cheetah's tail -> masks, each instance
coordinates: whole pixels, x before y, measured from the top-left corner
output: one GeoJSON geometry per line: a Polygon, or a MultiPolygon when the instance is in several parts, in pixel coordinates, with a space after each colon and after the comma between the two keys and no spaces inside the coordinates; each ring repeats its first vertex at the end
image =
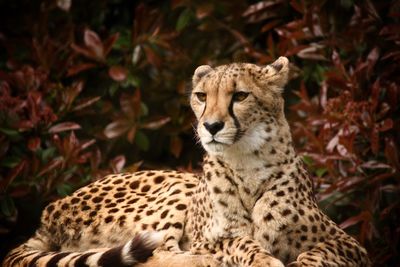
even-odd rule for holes
{"type": "Polygon", "coordinates": [[[6,257],[3,263],[3,267],[41,266],[52,267],[82,267],[80,266],[95,267],[101,266],[130,267],[135,266],[136,263],[145,262],[152,254],[153,250],[161,244],[162,236],[156,232],[144,232],[138,234],[132,239],[123,245],[119,247],[95,249],[82,252],[53,252],[45,251],[35,248],[29,247],[26,243],[21,245],[10,252],[6,257]]]}

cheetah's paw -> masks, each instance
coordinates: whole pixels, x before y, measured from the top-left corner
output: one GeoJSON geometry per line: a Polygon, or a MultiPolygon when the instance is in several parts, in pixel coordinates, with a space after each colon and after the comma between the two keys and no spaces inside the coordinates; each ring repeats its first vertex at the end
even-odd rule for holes
{"type": "Polygon", "coordinates": [[[137,266],[144,267],[160,267],[158,266],[166,267],[179,267],[183,266],[198,267],[220,267],[221,263],[215,259],[212,255],[195,255],[187,253],[178,254],[174,252],[166,251],[157,251],[148,261],[137,266]]]}
{"type": "Polygon", "coordinates": [[[256,255],[254,260],[250,266],[253,267],[284,267],[284,264],[278,259],[268,255],[263,254],[260,254],[256,255]]]}

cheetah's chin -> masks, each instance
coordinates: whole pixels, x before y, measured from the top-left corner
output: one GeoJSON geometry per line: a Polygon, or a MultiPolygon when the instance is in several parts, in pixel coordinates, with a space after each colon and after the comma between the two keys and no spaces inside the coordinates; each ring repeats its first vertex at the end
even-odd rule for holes
{"type": "Polygon", "coordinates": [[[210,142],[204,143],[202,144],[204,148],[208,153],[213,154],[218,154],[224,152],[229,145],[224,143],[222,143],[213,139],[214,140],[208,141],[210,142]]]}

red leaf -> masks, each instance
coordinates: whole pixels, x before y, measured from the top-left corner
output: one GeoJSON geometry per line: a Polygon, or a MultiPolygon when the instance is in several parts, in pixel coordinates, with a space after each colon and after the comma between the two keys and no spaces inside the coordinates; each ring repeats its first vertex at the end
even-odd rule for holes
{"type": "Polygon", "coordinates": [[[196,17],[200,20],[204,18],[209,16],[214,10],[214,5],[210,3],[201,3],[196,9],[196,17]]]}
{"type": "Polygon", "coordinates": [[[128,73],[127,69],[121,66],[111,66],[109,69],[108,73],[111,78],[116,81],[119,82],[126,80],[128,73]]]}
{"type": "Polygon", "coordinates": [[[110,164],[112,168],[114,173],[120,173],[122,170],[124,166],[126,161],[125,156],[121,155],[118,156],[114,158],[110,161],[110,164]]]}
{"type": "Polygon", "coordinates": [[[369,77],[372,73],[372,71],[380,55],[380,52],[378,47],[374,47],[369,53],[367,57],[367,74],[369,77]]]}
{"type": "Polygon", "coordinates": [[[176,90],[178,94],[183,95],[186,93],[186,83],[183,81],[182,81],[178,83],[176,90]]]}
{"type": "Polygon", "coordinates": [[[18,122],[18,129],[21,131],[27,130],[32,128],[34,127],[34,123],[31,121],[25,120],[18,122]]]}
{"type": "Polygon", "coordinates": [[[9,184],[11,184],[16,177],[21,173],[27,164],[26,160],[22,160],[22,161],[18,163],[19,164],[14,167],[13,167],[9,173],[4,179],[0,179],[0,187],[1,191],[5,191],[5,190],[9,184]]]}
{"type": "Polygon", "coordinates": [[[69,136],[69,137],[64,139],[64,148],[69,149],[69,151],[70,151],[74,150],[77,146],[78,144],[79,146],[79,141],[74,132],[72,131],[69,136]]]}
{"type": "Polygon", "coordinates": [[[80,145],[80,150],[83,150],[87,148],[97,142],[96,141],[95,139],[91,139],[91,140],[86,141],[81,144],[80,145]]]}
{"type": "Polygon", "coordinates": [[[171,3],[172,10],[173,9],[175,9],[182,6],[186,5],[186,1],[184,0],[172,0],[171,3]]]}
{"type": "Polygon", "coordinates": [[[99,96],[95,97],[92,97],[81,100],[73,109],[75,111],[77,111],[87,107],[93,104],[101,99],[101,97],[99,96]]]}
{"type": "Polygon", "coordinates": [[[133,143],[134,142],[137,130],[136,126],[132,126],[129,130],[127,134],[127,140],[131,143],[133,143]]]}
{"type": "Polygon", "coordinates": [[[398,102],[399,97],[400,89],[399,85],[394,82],[391,82],[387,89],[388,99],[388,101],[390,105],[390,107],[394,110],[396,110],[398,102]]]}
{"type": "Polygon", "coordinates": [[[121,109],[125,116],[133,121],[135,121],[140,109],[140,90],[136,90],[134,94],[135,95],[122,94],[120,98],[120,103],[121,109]]]}
{"type": "Polygon", "coordinates": [[[371,220],[371,215],[366,211],[364,211],[359,214],[355,216],[353,216],[349,218],[340,224],[340,228],[345,229],[351,226],[364,221],[368,221],[371,220]]]}
{"type": "Polygon", "coordinates": [[[344,77],[337,73],[332,72],[328,72],[325,74],[327,78],[326,83],[332,87],[336,87],[345,90],[349,89],[349,86],[347,82],[344,78],[344,77]]]}
{"type": "Polygon", "coordinates": [[[340,58],[340,56],[339,54],[335,49],[332,54],[332,60],[334,64],[340,71],[345,78],[347,76],[346,73],[344,66],[340,58]]]}
{"type": "Polygon", "coordinates": [[[73,1],[69,0],[57,0],[56,3],[57,7],[66,12],[68,12],[69,11],[71,7],[71,2],[73,1]]]}
{"type": "Polygon", "coordinates": [[[372,184],[370,185],[377,183],[381,183],[388,179],[389,179],[393,178],[394,174],[393,172],[389,172],[387,173],[383,173],[375,176],[367,182],[369,183],[367,184],[372,184]]]}
{"type": "Polygon", "coordinates": [[[281,23],[281,21],[279,20],[273,20],[271,21],[266,24],[261,28],[261,32],[266,32],[270,30],[275,28],[275,27],[281,23]]]}
{"type": "MultiPolygon", "coordinates": [[[[328,59],[322,54],[324,53],[323,50],[324,46],[320,45],[311,45],[306,47],[302,46],[297,47],[294,49],[299,49],[299,51],[294,53],[293,54],[297,53],[298,57],[306,59],[315,60],[328,61],[328,59]]],[[[289,52],[288,55],[290,55],[289,52]]]]}
{"type": "Polygon", "coordinates": [[[47,164],[44,167],[37,175],[38,176],[42,176],[48,172],[56,168],[63,163],[63,159],[62,157],[58,157],[58,158],[52,160],[47,164]]]}
{"type": "Polygon", "coordinates": [[[290,3],[290,4],[294,10],[295,9],[298,12],[302,14],[303,14],[305,9],[304,6],[304,2],[300,1],[291,0],[290,3]]]}
{"type": "Polygon", "coordinates": [[[113,138],[118,137],[122,135],[128,131],[131,128],[132,124],[132,123],[124,119],[120,119],[118,120],[113,122],[107,125],[104,131],[104,135],[108,138],[113,138]]]}
{"type": "Polygon", "coordinates": [[[336,147],[337,150],[340,155],[344,157],[348,157],[350,156],[349,152],[345,146],[341,144],[338,144],[336,147]]]}
{"type": "Polygon", "coordinates": [[[373,84],[371,88],[371,95],[370,99],[371,103],[371,107],[370,109],[371,113],[374,113],[378,105],[379,101],[379,97],[381,89],[380,82],[380,81],[378,78],[373,84]]]}
{"type": "Polygon", "coordinates": [[[10,192],[9,193],[10,196],[14,198],[18,198],[23,197],[27,195],[31,192],[32,187],[31,187],[27,185],[18,185],[20,186],[13,187],[12,191],[10,192]]]}
{"type": "Polygon", "coordinates": [[[82,63],[68,68],[66,76],[69,77],[77,74],[81,72],[86,70],[91,69],[97,66],[96,64],[92,63],[82,63]]]}
{"type": "Polygon", "coordinates": [[[107,56],[111,50],[113,45],[117,41],[119,37],[119,33],[116,33],[112,35],[104,41],[104,55],[107,56]]]}
{"type": "Polygon", "coordinates": [[[391,165],[395,166],[399,171],[400,168],[400,164],[398,152],[396,144],[393,139],[394,138],[385,138],[385,147],[384,149],[385,155],[391,165]]]}
{"type": "Polygon", "coordinates": [[[182,140],[177,136],[173,136],[171,139],[170,144],[170,150],[173,155],[178,159],[181,154],[181,153],[183,146],[182,140]]]}
{"type": "Polygon", "coordinates": [[[365,0],[365,5],[366,11],[369,13],[367,14],[371,16],[376,20],[381,20],[381,18],[372,1],[371,0],[367,0],[366,2],[365,0]]]}
{"type": "Polygon", "coordinates": [[[105,57],[103,44],[97,33],[88,29],[86,29],[84,33],[84,42],[87,47],[91,50],[98,59],[104,59],[105,57]]]}
{"type": "Polygon", "coordinates": [[[172,119],[169,117],[164,117],[162,118],[148,122],[141,124],[141,128],[154,130],[157,129],[158,129],[170,121],[172,119]]]}
{"type": "Polygon", "coordinates": [[[79,95],[83,88],[84,82],[80,80],[80,81],[75,82],[71,85],[73,86],[68,87],[63,94],[63,102],[69,107],[78,95],[79,95]]]}
{"type": "Polygon", "coordinates": [[[383,132],[389,130],[393,128],[393,120],[389,118],[388,119],[384,119],[386,120],[380,122],[378,127],[380,132],[383,132]]]}
{"type": "Polygon", "coordinates": [[[64,123],[60,123],[53,126],[49,129],[49,133],[58,133],[60,132],[74,130],[81,129],[81,127],[79,124],[72,122],[62,122],[64,123]]]}
{"type": "MultiPolygon", "coordinates": [[[[398,208],[399,202],[400,201],[396,201],[384,209],[380,212],[380,219],[383,220],[389,215],[390,215],[393,209],[398,208]]],[[[391,215],[394,216],[394,215],[395,214],[391,215]]]]}
{"type": "Polygon", "coordinates": [[[79,46],[73,43],[72,42],[71,47],[76,53],[81,54],[85,56],[90,59],[97,60],[99,60],[96,55],[95,52],[88,48],[79,46]]]}
{"type": "Polygon", "coordinates": [[[136,112],[139,112],[141,99],[141,91],[138,89],[136,89],[132,97],[132,102],[138,106],[139,107],[134,107],[138,109],[134,111],[136,112]]]}
{"type": "Polygon", "coordinates": [[[397,58],[400,58],[400,51],[392,51],[394,52],[389,52],[384,54],[382,57],[383,60],[389,59],[394,60],[397,58]]]}
{"type": "Polygon", "coordinates": [[[269,13],[265,11],[268,11],[273,6],[274,6],[285,1],[281,0],[274,0],[272,1],[262,1],[251,5],[243,12],[242,16],[244,17],[248,17],[256,14],[261,12],[264,13],[269,13]]]}
{"type": "Polygon", "coordinates": [[[326,150],[330,153],[332,153],[335,148],[336,148],[339,143],[339,136],[338,134],[334,136],[329,142],[326,147],[326,150]]]}
{"type": "Polygon", "coordinates": [[[28,149],[34,152],[35,151],[40,147],[41,142],[40,138],[36,137],[32,137],[34,138],[30,138],[28,142],[28,149]]]}
{"type": "Polygon", "coordinates": [[[144,45],[143,48],[147,58],[148,62],[152,65],[156,67],[160,67],[162,63],[161,59],[154,50],[150,47],[146,45],[144,45]]]}
{"type": "Polygon", "coordinates": [[[391,166],[387,164],[379,162],[380,161],[370,160],[366,162],[358,166],[362,168],[373,169],[384,169],[391,168],[391,166]]]}
{"type": "Polygon", "coordinates": [[[372,152],[376,155],[379,151],[379,133],[378,126],[379,125],[375,124],[371,132],[370,137],[371,146],[372,152]]]}

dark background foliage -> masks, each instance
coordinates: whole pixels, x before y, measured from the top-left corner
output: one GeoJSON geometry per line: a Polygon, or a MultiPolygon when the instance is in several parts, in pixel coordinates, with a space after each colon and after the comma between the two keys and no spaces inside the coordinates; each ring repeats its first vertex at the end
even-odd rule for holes
{"type": "Polygon", "coordinates": [[[177,168],[189,171],[200,170],[202,151],[193,135],[192,125],[194,121],[187,99],[191,75],[196,66],[203,64],[216,65],[234,61],[247,61],[265,65],[281,55],[288,56],[292,63],[291,81],[285,91],[287,112],[298,151],[302,154],[313,178],[320,205],[340,226],[353,235],[367,248],[373,261],[380,266],[398,265],[400,228],[399,152],[400,6],[399,1],[358,1],[352,0],[330,1],[309,0],[233,1],[229,0],[211,1],[181,0],[160,1],[86,0],[18,0],[0,2],[0,258],[14,245],[29,237],[37,226],[41,210],[48,202],[69,194],[79,187],[108,173],[156,168],[177,168]]]}

